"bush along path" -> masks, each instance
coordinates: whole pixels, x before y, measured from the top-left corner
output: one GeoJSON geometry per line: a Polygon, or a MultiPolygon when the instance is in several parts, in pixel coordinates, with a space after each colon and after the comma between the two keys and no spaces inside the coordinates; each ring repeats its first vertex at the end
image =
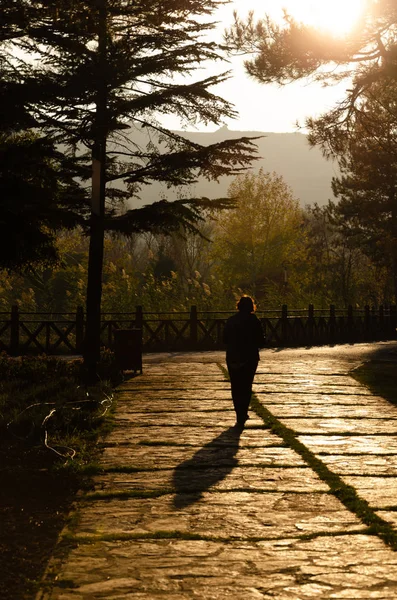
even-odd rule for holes
{"type": "Polygon", "coordinates": [[[67,361],[43,356],[11,359],[5,355],[0,355],[0,571],[0,597],[6,600],[20,600],[34,598],[48,561],[52,555],[60,532],[63,528],[78,490],[89,485],[88,475],[98,455],[97,441],[110,430],[113,407],[112,380],[116,381],[116,370],[112,353],[103,352],[100,369],[103,379],[88,389],[82,382],[80,360],[67,361]]]}
{"type": "Polygon", "coordinates": [[[397,590],[396,566],[397,408],[352,377],[348,372],[362,362],[358,352],[352,359],[339,348],[325,352],[287,351],[282,353],[264,350],[256,378],[249,422],[241,434],[234,429],[234,416],[222,353],[169,355],[145,362],[144,374],[118,386],[115,425],[106,441],[93,488],[80,497],[77,508],[63,532],[36,600],[115,600],[120,598],[190,600],[286,598],[396,598],[397,590]]]}

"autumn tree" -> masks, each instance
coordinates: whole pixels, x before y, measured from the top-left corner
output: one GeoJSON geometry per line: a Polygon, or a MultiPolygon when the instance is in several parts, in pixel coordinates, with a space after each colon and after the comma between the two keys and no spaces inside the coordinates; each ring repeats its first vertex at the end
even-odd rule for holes
{"type": "Polygon", "coordinates": [[[382,266],[377,264],[365,253],[352,232],[347,232],[341,225],[344,219],[338,212],[338,205],[332,202],[325,206],[318,206],[306,207],[304,214],[304,225],[306,233],[306,250],[305,271],[302,275],[301,301],[325,308],[332,304],[339,306],[357,305],[361,306],[382,303],[388,294],[386,271],[382,266]]]}
{"type": "Polygon", "coordinates": [[[276,284],[280,287],[283,283],[284,269],[294,264],[297,259],[296,247],[301,235],[302,213],[298,202],[283,179],[275,173],[268,173],[262,169],[256,174],[251,172],[237,177],[229,187],[228,194],[237,201],[237,208],[220,216],[214,236],[220,275],[227,287],[234,289],[240,288],[253,295],[258,299],[266,297],[268,287],[276,284]]]}
{"type": "Polygon", "coordinates": [[[160,123],[162,115],[177,115],[184,124],[209,123],[220,124],[224,118],[235,116],[232,105],[209,90],[224,80],[228,74],[193,76],[204,65],[222,58],[223,48],[205,35],[216,25],[209,18],[220,2],[216,0],[99,0],[90,3],[77,0],[56,0],[51,2],[20,0],[10,2],[6,0],[3,7],[2,54],[2,71],[8,91],[14,93],[21,119],[42,132],[79,165],[81,178],[92,183],[89,266],[87,294],[87,327],[85,359],[92,372],[99,357],[100,337],[100,316],[104,229],[128,234],[148,230],[165,233],[180,229],[194,230],[208,207],[225,208],[229,203],[223,199],[212,202],[204,198],[183,197],[173,202],[159,200],[149,207],[130,211],[124,203],[138,197],[142,187],[160,181],[169,186],[187,187],[200,176],[216,180],[220,175],[237,174],[249,164],[253,156],[253,142],[247,139],[229,140],[204,147],[170,131],[160,123]]]}

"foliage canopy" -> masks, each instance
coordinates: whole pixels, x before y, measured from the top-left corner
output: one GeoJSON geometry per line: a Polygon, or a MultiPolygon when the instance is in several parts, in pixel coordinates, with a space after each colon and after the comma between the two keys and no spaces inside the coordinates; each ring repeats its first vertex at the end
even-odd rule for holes
{"type": "MultiPolygon", "coordinates": [[[[120,203],[140,196],[138,190],[156,180],[168,186],[190,186],[200,175],[212,180],[226,174],[236,174],[251,162],[254,152],[254,143],[249,139],[231,140],[205,147],[190,141],[160,124],[162,115],[174,115],[190,126],[198,122],[220,124],[223,118],[236,115],[232,105],[210,91],[211,87],[225,80],[227,73],[194,79],[193,75],[206,61],[221,61],[223,49],[219,44],[207,40],[204,34],[215,26],[207,18],[220,2],[209,0],[172,0],[166,3],[155,1],[103,0],[93,3],[74,0],[59,0],[52,2],[19,0],[5,3],[2,54],[3,97],[8,104],[12,94],[14,100],[16,125],[34,127],[75,160],[83,180],[89,181],[92,174],[92,153],[97,142],[99,128],[106,139],[106,194],[108,213],[107,229],[127,230],[134,220],[130,210],[120,210],[120,203]],[[102,114],[98,116],[99,96],[103,99],[102,114]]],[[[184,213],[178,205],[167,204],[169,225],[196,223],[204,203],[187,198],[184,213]]],[[[165,202],[153,209],[165,215],[165,202]]],[[[156,226],[155,217],[149,220],[149,227],[156,226]]],[[[137,215],[140,228],[144,227],[142,219],[137,215]]]]}
{"type": "Polygon", "coordinates": [[[337,158],[342,176],[334,179],[333,190],[340,203],[333,211],[336,221],[350,237],[351,242],[362,246],[377,263],[394,264],[395,298],[397,300],[397,253],[395,144],[397,93],[397,3],[393,0],[368,0],[360,20],[353,31],[343,37],[335,37],[298,22],[285,12],[283,25],[276,24],[268,17],[255,23],[252,13],[245,22],[235,15],[235,24],[226,34],[227,41],[236,48],[254,54],[246,63],[247,72],[260,82],[284,84],[304,78],[322,82],[327,85],[346,79],[351,81],[345,97],[330,110],[317,119],[309,118],[306,122],[309,132],[309,143],[320,146],[325,156],[337,158]]]}

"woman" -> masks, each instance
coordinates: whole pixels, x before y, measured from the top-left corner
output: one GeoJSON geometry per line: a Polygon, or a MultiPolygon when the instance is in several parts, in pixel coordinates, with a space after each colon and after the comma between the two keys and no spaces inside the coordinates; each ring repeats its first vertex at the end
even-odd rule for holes
{"type": "Polygon", "coordinates": [[[254,313],[256,308],[251,296],[243,295],[237,304],[238,313],[229,318],[226,323],[223,338],[226,345],[226,360],[231,383],[232,397],[237,420],[236,426],[243,427],[248,418],[248,410],[252,392],[252,385],[259,359],[259,348],[263,347],[265,343],[261,323],[254,313]]]}

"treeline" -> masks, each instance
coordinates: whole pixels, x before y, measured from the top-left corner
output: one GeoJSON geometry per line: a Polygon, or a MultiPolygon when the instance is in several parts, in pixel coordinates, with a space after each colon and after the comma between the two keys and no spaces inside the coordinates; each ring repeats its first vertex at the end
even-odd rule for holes
{"type": "Polygon", "coordinates": [[[148,4],[116,0],[112,3],[58,2],[47,4],[19,0],[5,4],[0,45],[2,91],[0,95],[0,267],[0,304],[4,311],[17,302],[23,310],[75,310],[76,305],[87,306],[87,354],[99,359],[100,304],[103,311],[133,310],[140,303],[148,310],[181,310],[194,303],[203,308],[230,308],[241,291],[254,295],[261,309],[276,307],[284,302],[297,307],[311,302],[319,307],[396,303],[397,294],[397,133],[396,6],[391,0],[372,0],[366,3],[360,37],[326,38],[319,47],[316,32],[286,15],[281,27],[268,16],[256,24],[252,13],[245,22],[238,17],[222,41],[208,43],[203,33],[215,27],[210,16],[219,2],[177,1],[163,4],[160,14],[148,4]],[[209,91],[229,77],[227,71],[202,79],[190,78],[205,61],[227,60],[233,52],[248,52],[247,72],[259,82],[284,84],[308,77],[331,83],[346,77],[349,81],[345,98],[323,116],[306,120],[309,142],[337,161],[341,176],[333,180],[335,203],[303,210],[279,176],[263,172],[247,173],[257,157],[255,138],[239,138],[202,146],[161,125],[161,115],[175,115],[185,128],[202,123],[219,126],[236,114],[230,102],[209,91]],[[200,176],[215,181],[226,175],[233,177],[228,198],[192,198],[191,187],[200,176]],[[131,201],[139,199],[142,187],[162,182],[171,199],[155,197],[149,206],[131,210],[131,201]],[[182,86],[178,75],[190,75],[182,86]],[[101,255],[106,231],[104,265],[101,255]]]}
{"type": "MultiPolygon", "coordinates": [[[[126,237],[119,234],[108,234],[105,241],[102,308],[103,312],[134,311],[137,305],[142,305],[146,311],[172,311],[187,310],[194,303],[202,310],[231,309],[240,293],[253,294],[261,310],[278,308],[284,303],[298,309],[312,303],[320,309],[334,303],[337,307],[388,304],[394,302],[392,264],[388,264],[387,255],[376,252],[376,248],[362,245],[361,240],[346,231],[346,219],[340,213],[337,204],[301,208],[281,176],[260,171],[239,176],[230,184],[229,197],[235,201],[235,208],[209,215],[200,228],[201,235],[181,231],[170,235],[144,233],[126,237]]],[[[85,304],[88,262],[88,237],[79,229],[59,232],[56,243],[60,258],[57,264],[29,270],[23,274],[0,272],[0,309],[6,311],[14,303],[25,311],[73,312],[77,306],[85,304]]]]}

